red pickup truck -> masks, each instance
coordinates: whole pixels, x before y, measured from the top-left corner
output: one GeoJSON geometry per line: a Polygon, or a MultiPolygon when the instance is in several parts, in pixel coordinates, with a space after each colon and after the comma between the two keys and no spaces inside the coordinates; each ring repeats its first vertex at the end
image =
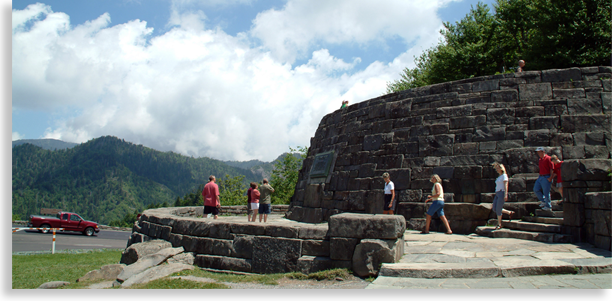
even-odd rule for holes
{"type": "Polygon", "coordinates": [[[100,231],[97,223],[83,220],[78,214],[67,212],[58,212],[55,217],[31,215],[28,227],[46,228],[38,231],[44,233],[49,233],[50,229],[47,228],[64,228],[64,231],[73,231],[82,232],[84,235],[91,236],[100,231]]]}

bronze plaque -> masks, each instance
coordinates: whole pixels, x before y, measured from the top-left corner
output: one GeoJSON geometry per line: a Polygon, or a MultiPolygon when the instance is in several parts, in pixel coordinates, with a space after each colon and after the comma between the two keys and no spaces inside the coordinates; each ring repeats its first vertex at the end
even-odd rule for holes
{"type": "Polygon", "coordinates": [[[333,156],[334,152],[330,150],[330,152],[321,153],[316,155],[313,162],[310,173],[310,178],[327,177],[333,156]]]}

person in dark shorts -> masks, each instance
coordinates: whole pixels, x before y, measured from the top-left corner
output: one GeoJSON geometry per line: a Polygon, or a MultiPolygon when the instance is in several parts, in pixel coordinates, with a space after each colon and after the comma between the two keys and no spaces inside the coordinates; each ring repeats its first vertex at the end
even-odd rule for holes
{"type": "Polygon", "coordinates": [[[262,182],[263,183],[259,188],[260,195],[259,214],[260,214],[259,218],[259,222],[261,222],[263,217],[264,222],[267,222],[267,217],[271,212],[271,194],[275,191],[268,183],[268,181],[265,177],[262,182]]]}
{"type": "Polygon", "coordinates": [[[202,194],[204,201],[204,215],[211,214],[214,216],[214,220],[218,218],[219,210],[220,206],[219,191],[218,185],[215,183],[216,179],[214,175],[209,176],[209,182],[205,186],[202,192],[202,194]]]}
{"type": "Polygon", "coordinates": [[[383,214],[388,214],[393,215],[396,206],[395,195],[394,182],[390,181],[390,177],[389,173],[385,172],[383,175],[383,180],[385,181],[384,192],[384,201],[383,214]]]}

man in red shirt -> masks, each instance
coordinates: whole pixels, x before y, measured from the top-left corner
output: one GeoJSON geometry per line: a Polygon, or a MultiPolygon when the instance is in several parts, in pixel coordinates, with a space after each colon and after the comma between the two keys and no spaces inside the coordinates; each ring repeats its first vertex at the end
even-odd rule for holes
{"type": "Polygon", "coordinates": [[[205,186],[202,192],[202,194],[204,201],[204,215],[210,214],[214,214],[214,219],[218,219],[219,210],[220,206],[219,191],[218,185],[215,183],[216,179],[214,175],[209,176],[209,182],[205,186]]]}
{"type": "Polygon", "coordinates": [[[544,210],[552,211],[552,208],[550,196],[551,183],[555,176],[554,167],[550,157],[545,152],[544,147],[539,147],[535,150],[539,157],[538,166],[539,164],[539,176],[534,185],[534,192],[540,201],[540,206],[544,210]]]}

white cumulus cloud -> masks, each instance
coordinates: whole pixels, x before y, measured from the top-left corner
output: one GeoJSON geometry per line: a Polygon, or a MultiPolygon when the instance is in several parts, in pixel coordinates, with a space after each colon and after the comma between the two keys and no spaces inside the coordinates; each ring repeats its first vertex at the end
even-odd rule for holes
{"type": "Polygon", "coordinates": [[[51,112],[73,112],[46,130],[45,136],[72,142],[82,142],[105,135],[112,135],[160,150],[227,160],[273,159],[291,146],[307,146],[323,116],[339,108],[342,100],[347,99],[351,104],[381,95],[385,90],[386,82],[395,79],[404,67],[412,65],[413,57],[437,41],[441,22],[436,15],[436,9],[448,1],[390,1],[384,5],[371,1],[290,1],[280,10],[271,10],[260,13],[254,21],[251,31],[233,36],[218,28],[207,28],[205,11],[180,10],[185,1],[173,5],[168,32],[152,37],[153,28],[148,27],[145,19],[110,26],[110,15],[104,14],[93,20],[77,26],[71,26],[69,16],[41,4],[32,5],[23,10],[13,10],[12,59],[13,110],[43,110],[51,112]],[[354,69],[361,61],[357,56],[349,62],[336,57],[326,48],[317,46],[319,41],[330,43],[384,43],[385,38],[398,36],[414,46],[389,63],[376,61],[361,70],[354,69]],[[306,64],[293,65],[294,59],[301,55],[307,58],[306,64]],[[253,43],[256,36],[262,43],[253,43]]]}

